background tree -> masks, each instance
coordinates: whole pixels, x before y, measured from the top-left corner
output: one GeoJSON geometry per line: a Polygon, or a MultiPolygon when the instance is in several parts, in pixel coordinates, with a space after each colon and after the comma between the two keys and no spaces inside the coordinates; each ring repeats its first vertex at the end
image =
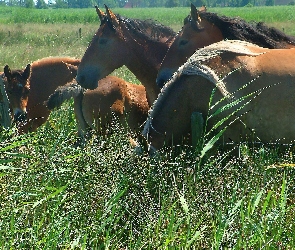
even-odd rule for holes
{"type": "Polygon", "coordinates": [[[62,0],[56,0],[55,4],[51,4],[55,7],[58,8],[68,8],[68,3],[62,0]]]}
{"type": "Polygon", "coordinates": [[[28,8],[34,8],[35,6],[34,1],[32,0],[25,0],[24,3],[25,7],[28,8]]]}
{"type": "MultiPolygon", "coordinates": [[[[100,6],[102,9],[104,6],[104,4],[108,6],[110,8],[120,7],[119,6],[118,1],[116,0],[99,0],[100,6]]],[[[90,6],[88,7],[93,7],[95,5],[93,1],[93,4],[90,6]]]]}
{"type": "Polygon", "coordinates": [[[196,1],[192,2],[196,7],[200,7],[204,5],[206,5],[206,1],[204,0],[194,0],[196,1]]]}
{"type": "Polygon", "coordinates": [[[44,9],[48,8],[48,6],[45,2],[44,0],[37,0],[36,4],[36,8],[39,9],[44,9]]]}
{"type": "Polygon", "coordinates": [[[265,5],[268,6],[273,6],[274,4],[274,0],[266,0],[265,5]]]}
{"type": "Polygon", "coordinates": [[[125,6],[126,2],[125,0],[118,0],[117,3],[118,1],[118,5],[121,9],[122,8],[125,6]]]}
{"type": "Polygon", "coordinates": [[[174,7],[178,7],[179,5],[179,1],[177,0],[167,0],[165,6],[166,7],[171,7],[169,8],[174,7]]]}

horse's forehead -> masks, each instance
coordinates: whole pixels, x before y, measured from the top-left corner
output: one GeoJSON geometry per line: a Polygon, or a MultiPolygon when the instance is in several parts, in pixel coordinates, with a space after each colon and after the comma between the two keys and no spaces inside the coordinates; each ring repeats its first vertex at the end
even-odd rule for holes
{"type": "Polygon", "coordinates": [[[173,44],[177,44],[177,41],[179,41],[181,39],[194,40],[199,38],[198,36],[198,32],[197,32],[191,27],[190,23],[186,23],[188,24],[185,24],[182,28],[177,34],[175,38],[175,43],[173,44]]]}
{"type": "Polygon", "coordinates": [[[94,36],[95,37],[99,37],[110,34],[110,32],[108,32],[109,29],[107,25],[104,25],[100,27],[96,32],[94,36]]]}
{"type": "Polygon", "coordinates": [[[20,90],[24,88],[30,89],[29,88],[29,86],[26,78],[25,80],[24,77],[20,74],[22,73],[17,72],[13,72],[12,75],[11,79],[8,83],[9,88],[15,90],[20,90]]]}
{"type": "Polygon", "coordinates": [[[12,72],[12,77],[11,78],[13,82],[26,82],[26,78],[25,80],[22,75],[20,75],[22,74],[18,72],[14,72],[13,74],[12,72]]]}
{"type": "Polygon", "coordinates": [[[107,22],[102,23],[96,32],[95,35],[96,36],[100,37],[101,36],[110,36],[115,34],[116,32],[115,28],[111,27],[111,24],[106,21],[107,22]]]}
{"type": "Polygon", "coordinates": [[[177,37],[180,37],[178,38],[190,35],[192,35],[192,29],[190,25],[189,24],[185,24],[179,32],[178,31],[177,37]]]}

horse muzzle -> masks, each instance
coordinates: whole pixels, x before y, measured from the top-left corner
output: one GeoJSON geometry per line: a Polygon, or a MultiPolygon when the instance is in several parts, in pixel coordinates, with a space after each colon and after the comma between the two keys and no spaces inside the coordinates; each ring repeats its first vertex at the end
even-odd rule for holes
{"type": "Polygon", "coordinates": [[[102,79],[97,69],[93,67],[91,67],[86,69],[80,70],[78,68],[78,74],[77,72],[76,80],[80,86],[81,86],[86,89],[90,89],[92,90],[98,87],[98,80],[102,79]]]}
{"type": "Polygon", "coordinates": [[[168,82],[170,80],[173,74],[174,73],[170,70],[168,69],[164,69],[160,71],[159,72],[156,80],[156,84],[157,84],[159,88],[163,88],[167,81],[168,82]]]}

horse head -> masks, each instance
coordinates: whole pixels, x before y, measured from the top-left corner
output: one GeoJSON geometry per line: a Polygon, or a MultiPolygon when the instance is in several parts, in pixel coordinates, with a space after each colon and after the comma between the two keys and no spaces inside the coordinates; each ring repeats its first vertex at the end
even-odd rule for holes
{"type": "Polygon", "coordinates": [[[206,13],[206,7],[204,6],[198,10],[192,3],[190,15],[184,18],[184,24],[182,28],[178,33],[166,54],[163,60],[157,76],[157,83],[160,88],[162,88],[166,81],[167,81],[171,78],[173,73],[194,53],[196,49],[202,48],[213,43],[223,40],[223,37],[218,27],[211,22],[202,17],[202,13],[206,13]]]}
{"type": "Polygon", "coordinates": [[[96,11],[101,23],[99,28],[95,34],[86,51],[81,61],[81,63],[78,69],[77,78],[77,82],[83,87],[89,89],[94,89],[98,86],[98,81],[106,76],[112,72],[113,70],[122,66],[124,60],[128,60],[128,53],[126,53],[124,37],[122,33],[122,26],[119,20],[119,17],[114,14],[106,5],[106,14],[97,7],[96,6],[96,11]]]}
{"type": "Polygon", "coordinates": [[[27,112],[26,108],[27,106],[30,89],[29,78],[30,78],[31,70],[31,66],[29,63],[24,70],[11,70],[9,66],[7,64],[4,68],[4,72],[6,79],[5,83],[8,96],[10,102],[10,106],[13,111],[14,119],[16,121],[21,121],[25,120],[27,116],[27,112]]]}
{"type": "Polygon", "coordinates": [[[171,41],[175,36],[175,32],[170,28],[149,19],[145,20],[135,19],[123,17],[115,14],[106,6],[106,11],[105,13],[96,7],[96,11],[101,23],[91,42],[85,52],[78,70],[76,80],[81,86],[87,89],[95,89],[98,85],[98,81],[111,73],[116,69],[124,65],[128,68],[145,87],[149,104],[150,106],[156,98],[160,90],[156,84],[156,79],[159,67],[170,45],[171,41]]]}
{"type": "Polygon", "coordinates": [[[262,23],[245,22],[245,20],[235,17],[220,16],[215,13],[207,12],[205,8],[197,10],[195,6],[191,4],[191,12],[189,16],[184,19],[184,26],[179,32],[163,60],[157,76],[157,84],[161,88],[177,69],[181,65],[186,62],[189,57],[197,50],[223,40],[240,40],[252,43],[262,47],[273,49],[295,47],[295,37],[288,36],[281,31],[275,28],[266,26],[262,23]]]}

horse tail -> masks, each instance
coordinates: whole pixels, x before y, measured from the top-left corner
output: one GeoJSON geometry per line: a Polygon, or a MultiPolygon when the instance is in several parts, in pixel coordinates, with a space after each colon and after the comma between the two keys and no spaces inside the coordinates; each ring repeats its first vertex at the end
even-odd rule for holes
{"type": "Polygon", "coordinates": [[[62,86],[58,87],[54,92],[54,93],[50,95],[48,99],[45,103],[45,104],[49,110],[53,110],[55,108],[59,108],[62,104],[64,101],[69,100],[72,98],[76,98],[79,94],[83,94],[85,89],[80,86],[80,85],[76,83],[72,83],[62,86]]]}

